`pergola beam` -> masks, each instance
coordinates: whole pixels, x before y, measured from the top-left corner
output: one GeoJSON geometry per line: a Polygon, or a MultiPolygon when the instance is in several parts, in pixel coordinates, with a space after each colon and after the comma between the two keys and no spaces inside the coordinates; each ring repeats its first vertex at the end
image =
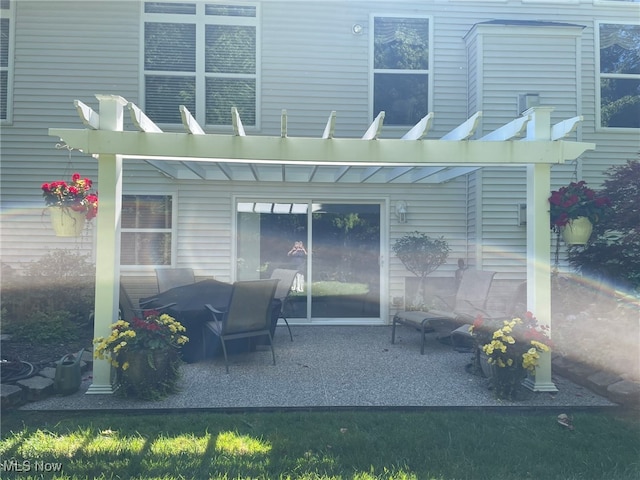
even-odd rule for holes
{"type": "Polygon", "coordinates": [[[582,121],[584,116],[577,116],[570,119],[565,120],[554,125],[551,129],[551,140],[558,140],[565,137],[575,130],[582,121]]]}
{"type": "Polygon", "coordinates": [[[421,140],[428,132],[431,126],[433,119],[435,113],[431,112],[425,116],[401,138],[407,140],[421,140]]]}
{"type": "Polygon", "coordinates": [[[422,183],[444,183],[460,176],[466,175],[475,171],[480,167],[455,167],[438,172],[425,178],[425,181],[422,183]]]}
{"type": "Polygon", "coordinates": [[[482,115],[482,111],[479,111],[463,123],[443,136],[440,140],[447,140],[458,141],[465,140],[469,138],[474,134],[477,127],[480,119],[482,115]]]}
{"type": "Polygon", "coordinates": [[[462,142],[434,140],[404,141],[397,139],[379,139],[374,142],[367,142],[356,139],[335,139],[328,140],[298,137],[289,138],[257,136],[207,135],[192,135],[184,133],[146,133],[142,136],[138,132],[51,128],[48,134],[62,138],[69,146],[90,154],[119,154],[126,158],[230,162],[317,165],[347,164],[351,165],[382,166],[398,165],[421,166],[428,164],[451,165],[473,164],[485,166],[492,165],[556,164],[575,159],[587,150],[595,149],[595,144],[583,142],[555,141],[497,142],[471,141],[462,142]]]}
{"type": "Polygon", "coordinates": [[[197,121],[190,112],[184,105],[180,105],[179,110],[180,110],[182,122],[187,132],[191,134],[197,135],[201,135],[205,134],[204,130],[201,127],[197,121]]]}
{"type": "Polygon", "coordinates": [[[361,139],[366,140],[377,140],[382,129],[383,124],[385,115],[385,111],[381,111],[374,120],[369,127],[361,139]]]}
{"type": "Polygon", "coordinates": [[[420,167],[422,168],[417,168],[412,172],[411,177],[411,182],[416,183],[437,173],[445,169],[447,167],[420,167]]]}
{"type": "Polygon", "coordinates": [[[240,116],[238,111],[236,107],[232,107],[231,111],[232,117],[232,125],[234,132],[235,136],[246,136],[246,135],[240,116]]]}
{"type": "Polygon", "coordinates": [[[335,129],[336,113],[336,111],[332,111],[329,117],[322,136],[323,139],[329,139],[333,138],[335,129]]]}
{"type": "Polygon", "coordinates": [[[505,141],[522,136],[522,133],[525,132],[527,124],[531,119],[530,115],[525,115],[524,117],[518,118],[486,135],[479,140],[488,141],[505,141]]]}
{"type": "Polygon", "coordinates": [[[74,100],[74,105],[84,125],[92,129],[96,130],[100,128],[100,121],[99,114],[82,102],[78,100],[74,100]]]}
{"type": "Polygon", "coordinates": [[[284,108],[281,113],[281,138],[286,138],[287,136],[287,112],[284,108]]]}

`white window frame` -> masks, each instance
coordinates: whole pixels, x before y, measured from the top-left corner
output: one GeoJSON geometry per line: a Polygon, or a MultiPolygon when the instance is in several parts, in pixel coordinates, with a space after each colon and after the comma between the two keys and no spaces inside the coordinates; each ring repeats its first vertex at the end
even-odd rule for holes
{"type": "MultiPolygon", "coordinates": [[[[121,226],[120,236],[125,233],[169,233],[171,236],[171,246],[170,251],[171,259],[171,263],[167,265],[137,264],[133,265],[120,263],[120,267],[121,271],[132,272],[155,272],[155,267],[162,267],[167,268],[176,267],[177,263],[177,235],[178,205],[176,192],[166,190],[161,192],[155,191],[128,191],[122,193],[123,201],[125,196],[163,196],[172,198],[172,203],[171,228],[126,228],[121,226]]],[[[117,260],[121,263],[121,257],[117,260]]]]}
{"type": "Polygon", "coordinates": [[[640,74],[607,74],[603,75],[601,72],[600,51],[600,25],[604,24],[609,25],[640,25],[640,22],[624,21],[595,21],[594,31],[595,59],[595,91],[596,95],[595,104],[595,125],[596,131],[617,132],[632,132],[637,133],[640,129],[631,127],[612,127],[602,126],[601,109],[601,77],[620,78],[628,78],[640,80],[640,74]]]}
{"type": "Polygon", "coordinates": [[[9,0],[9,9],[0,9],[0,19],[9,19],[8,50],[8,63],[7,67],[0,67],[0,71],[7,71],[6,114],[6,118],[0,119],[0,125],[11,125],[13,122],[13,102],[14,80],[15,35],[15,13],[17,0],[9,0]]]}
{"type": "MultiPolygon", "coordinates": [[[[427,95],[427,112],[433,109],[433,93],[434,77],[433,73],[434,55],[434,23],[433,16],[427,15],[393,14],[383,13],[371,13],[369,20],[369,24],[371,25],[369,39],[369,80],[368,97],[369,101],[368,116],[372,121],[374,118],[374,106],[375,74],[390,71],[386,69],[374,69],[375,29],[375,18],[391,18],[424,19],[428,21],[428,35],[429,49],[428,68],[425,70],[405,70],[409,74],[426,74],[428,79],[427,86],[428,90],[427,95]]],[[[407,126],[413,125],[385,125],[385,129],[392,130],[405,131],[407,126]]],[[[400,70],[392,70],[395,74],[402,75],[404,73],[396,73],[400,70]]]]}
{"type": "MultiPolygon", "coordinates": [[[[190,112],[196,119],[199,124],[212,130],[227,131],[231,123],[231,112],[229,112],[229,123],[224,125],[212,124],[206,124],[206,78],[242,77],[254,79],[256,91],[255,108],[255,125],[247,124],[243,119],[243,125],[247,131],[256,131],[260,129],[261,112],[260,108],[261,102],[260,94],[261,90],[261,7],[259,3],[230,0],[225,1],[213,0],[202,1],[198,0],[143,0],[141,4],[140,47],[140,74],[139,91],[141,102],[145,107],[145,77],[147,73],[145,69],[145,35],[145,22],[196,24],[196,65],[195,72],[163,72],[149,71],[150,75],[166,76],[177,75],[193,75],[195,79],[195,90],[196,112],[190,112]],[[225,25],[254,26],[256,31],[256,74],[223,74],[205,73],[205,55],[204,51],[205,43],[205,29],[206,25],[225,25]],[[144,8],[146,2],[161,3],[182,3],[195,5],[196,11],[195,15],[183,14],[145,13],[144,8]],[[254,7],[256,11],[256,17],[217,16],[204,14],[207,5],[231,5],[235,7],[244,6],[254,7]]],[[[160,124],[179,127],[179,124],[170,124],[158,122],[160,124]]]]}

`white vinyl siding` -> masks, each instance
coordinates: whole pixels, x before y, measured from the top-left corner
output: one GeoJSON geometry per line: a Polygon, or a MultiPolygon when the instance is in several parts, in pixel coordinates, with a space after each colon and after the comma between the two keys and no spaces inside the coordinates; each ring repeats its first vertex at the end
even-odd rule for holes
{"type": "MultiPolygon", "coordinates": [[[[481,109],[483,113],[479,136],[515,118],[517,93],[539,92],[542,105],[553,105],[552,122],[583,114],[584,121],[570,139],[596,143],[596,150],[585,153],[577,164],[578,174],[595,187],[602,182],[604,169],[636,157],[640,144],[636,130],[598,129],[596,21],[609,24],[624,23],[638,14],[638,2],[581,2],[578,9],[575,4],[508,1],[436,1],[422,2],[349,0],[332,2],[272,0],[248,3],[258,6],[256,20],[244,16],[242,22],[257,22],[256,126],[248,134],[280,135],[282,109],[288,110],[288,136],[321,136],[331,110],[337,111],[336,137],[361,137],[372,120],[370,46],[374,14],[430,18],[431,71],[429,109],[436,114],[428,139],[439,138],[481,109]],[[530,35],[526,27],[517,27],[514,35],[484,42],[464,43],[476,25],[496,19],[533,20],[573,24],[574,34],[550,38],[530,35]],[[360,35],[352,33],[354,23],[364,27],[360,35]]],[[[78,99],[97,110],[96,93],[120,95],[144,109],[143,38],[144,13],[140,1],[61,1],[29,0],[15,3],[15,57],[12,125],[3,125],[1,144],[3,227],[1,231],[2,261],[18,268],[56,248],[73,248],[85,253],[94,253],[93,226],[78,240],[55,238],[44,211],[39,184],[62,177],[72,169],[97,180],[97,161],[81,152],[55,148],[60,139],[48,136],[48,128],[82,128],[72,100],[78,99]]],[[[441,185],[409,184],[363,184],[348,172],[337,185],[331,178],[315,178],[326,183],[299,183],[300,177],[287,177],[287,182],[172,180],[141,160],[124,159],[123,192],[173,193],[176,205],[174,265],[194,267],[197,277],[214,276],[221,280],[232,280],[233,195],[296,196],[388,199],[390,207],[400,200],[408,202],[408,224],[401,225],[389,214],[389,245],[402,234],[417,230],[444,237],[454,245],[449,261],[432,275],[452,278],[458,257],[486,269],[507,270],[498,277],[523,278],[524,269],[515,272],[506,258],[511,256],[519,265],[524,251],[524,229],[516,225],[515,205],[524,199],[525,174],[491,168],[471,176],[468,192],[463,178],[441,185]]],[[[402,296],[406,269],[388,251],[390,294],[402,296]]],[[[573,177],[574,165],[556,165],[552,170],[554,186],[573,177]]],[[[125,274],[147,279],[149,288],[155,288],[153,268],[125,274]]],[[[384,126],[381,137],[399,137],[409,129],[384,126]]],[[[127,131],[134,128],[127,113],[124,120],[127,131]]],[[[231,132],[229,125],[219,131],[231,132]]]]}

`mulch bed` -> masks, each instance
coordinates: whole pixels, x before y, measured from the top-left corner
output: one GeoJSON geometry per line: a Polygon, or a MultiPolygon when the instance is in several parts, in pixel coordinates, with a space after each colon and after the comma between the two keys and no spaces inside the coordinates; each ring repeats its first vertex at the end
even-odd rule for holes
{"type": "Polygon", "coordinates": [[[78,339],[68,341],[63,343],[43,344],[34,344],[30,342],[26,342],[14,341],[10,339],[3,339],[0,343],[0,355],[2,359],[11,362],[21,361],[31,363],[38,369],[50,366],[54,366],[54,362],[60,360],[64,355],[77,352],[84,348],[88,350],[92,350],[93,328],[88,326],[79,328],[79,334],[78,339]]]}

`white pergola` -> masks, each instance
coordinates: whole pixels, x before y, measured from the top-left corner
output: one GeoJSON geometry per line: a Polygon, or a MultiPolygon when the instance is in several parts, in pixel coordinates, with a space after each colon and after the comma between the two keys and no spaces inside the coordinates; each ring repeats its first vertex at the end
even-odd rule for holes
{"type": "MultiPolygon", "coordinates": [[[[416,183],[443,182],[485,166],[527,166],[527,305],[541,323],[550,326],[550,255],[548,199],[550,192],[550,165],[574,160],[586,151],[595,149],[595,144],[562,140],[581,123],[582,117],[575,117],[551,126],[552,107],[534,107],[504,126],[476,140],[472,138],[482,115],[480,111],[440,139],[425,139],[434,115],[428,114],[400,139],[380,139],[385,112],[379,115],[361,138],[334,138],[335,115],[332,111],[321,138],[287,137],[287,115],[283,110],[280,136],[246,136],[238,111],[232,110],[233,134],[206,134],[186,108],[180,107],[185,133],[164,132],[135,105],[116,95],[96,95],[99,102],[99,113],[76,99],[75,105],[86,129],[49,129],[49,135],[59,137],[67,146],[92,155],[98,159],[98,180],[100,188],[100,212],[97,218],[97,249],[94,336],[109,336],[111,324],[118,319],[120,260],[120,216],[122,197],[122,158],[139,159],[152,165],[165,175],[177,179],[233,180],[250,178],[256,181],[338,181],[387,183],[399,180],[416,183]],[[123,131],[125,108],[138,131],[123,131]]],[[[109,394],[113,392],[109,362],[97,359],[94,363],[93,382],[87,394],[109,394]]],[[[558,391],[551,380],[551,356],[544,354],[535,376],[528,385],[533,391],[558,391]]]]}

